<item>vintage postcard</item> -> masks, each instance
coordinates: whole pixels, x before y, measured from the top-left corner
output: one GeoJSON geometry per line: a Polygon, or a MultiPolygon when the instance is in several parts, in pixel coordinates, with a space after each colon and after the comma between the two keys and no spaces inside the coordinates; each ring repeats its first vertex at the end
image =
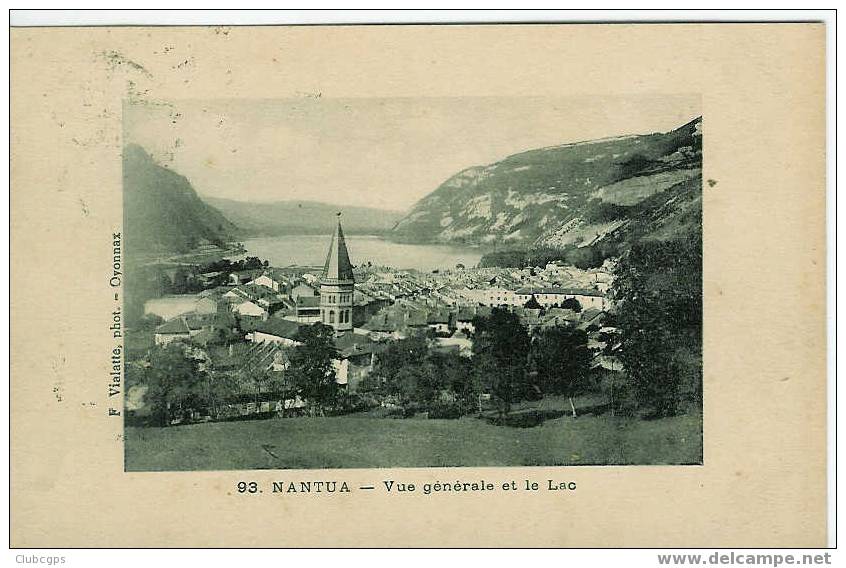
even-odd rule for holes
{"type": "Polygon", "coordinates": [[[17,546],[821,546],[825,545],[825,30],[821,24],[578,25],[22,28],[12,29],[12,543],[17,546]],[[314,531],[322,518],[344,524],[337,534],[314,531]],[[189,528],[178,521],[184,514],[205,519],[189,528]],[[31,278],[45,269],[63,278],[31,278]]]}

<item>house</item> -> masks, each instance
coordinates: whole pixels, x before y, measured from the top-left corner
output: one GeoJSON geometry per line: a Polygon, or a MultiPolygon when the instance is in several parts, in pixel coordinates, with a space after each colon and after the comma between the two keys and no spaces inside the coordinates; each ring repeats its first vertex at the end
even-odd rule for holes
{"type": "Polygon", "coordinates": [[[457,311],[454,317],[455,327],[460,330],[474,331],[473,321],[477,318],[482,318],[489,317],[494,309],[488,306],[460,306],[457,311]]]}
{"type": "Polygon", "coordinates": [[[540,328],[547,329],[553,327],[557,327],[577,324],[580,320],[580,314],[573,310],[561,308],[550,308],[540,319],[540,328]]]}
{"type": "Polygon", "coordinates": [[[282,372],[289,367],[289,360],[284,350],[278,345],[271,343],[253,344],[238,343],[212,349],[209,354],[214,371],[238,371],[248,378],[270,371],[282,372]]]}
{"type": "Polygon", "coordinates": [[[500,287],[490,287],[492,288],[465,289],[461,291],[463,297],[475,303],[490,307],[511,306],[522,305],[526,302],[520,300],[518,292],[500,287]]]}
{"type": "Polygon", "coordinates": [[[374,295],[366,293],[358,289],[354,290],[353,307],[353,322],[354,326],[359,326],[366,322],[375,315],[383,308],[389,305],[390,301],[385,298],[378,297],[374,295]]]}
{"type": "Polygon", "coordinates": [[[188,339],[198,334],[203,328],[199,325],[189,326],[185,317],[180,316],[170,320],[160,325],[155,329],[154,338],[155,344],[159,346],[168,346],[172,341],[188,339]]]}
{"type": "Polygon", "coordinates": [[[282,292],[287,282],[285,277],[272,271],[267,270],[247,284],[265,287],[273,292],[278,293],[282,292]]]}
{"type": "Polygon", "coordinates": [[[444,310],[437,310],[429,313],[427,317],[427,326],[437,334],[447,336],[452,332],[452,319],[450,313],[444,310]]]}
{"type": "Polygon", "coordinates": [[[368,332],[371,339],[378,341],[394,339],[402,339],[405,335],[401,332],[402,326],[402,319],[397,317],[392,311],[385,309],[372,316],[361,328],[368,332]]]}
{"type": "Polygon", "coordinates": [[[229,418],[279,410],[288,406],[292,401],[282,400],[283,395],[279,391],[285,380],[285,375],[290,363],[285,347],[271,342],[264,343],[239,343],[215,347],[208,352],[212,383],[217,380],[228,379],[228,396],[216,410],[216,418],[229,418]]]}
{"type": "Polygon", "coordinates": [[[581,305],[584,310],[592,309],[605,310],[609,308],[609,303],[604,294],[598,290],[582,289],[573,289],[568,291],[581,305]]]}
{"type": "Polygon", "coordinates": [[[234,300],[247,299],[259,305],[267,310],[271,313],[283,307],[284,303],[284,297],[277,293],[266,287],[250,283],[231,289],[222,296],[228,299],[234,300]]]}
{"type": "Polygon", "coordinates": [[[523,306],[533,297],[542,306],[546,307],[557,306],[566,300],[571,299],[576,299],[584,310],[592,308],[603,310],[608,306],[604,295],[597,290],[578,289],[558,287],[546,287],[536,288],[524,287],[515,291],[517,304],[523,306]]]}
{"type": "Polygon", "coordinates": [[[455,318],[455,323],[456,329],[467,334],[471,334],[475,332],[475,327],[473,321],[476,316],[475,310],[465,307],[461,307],[458,311],[455,318]]]}
{"type": "Polygon", "coordinates": [[[219,271],[213,271],[200,274],[197,277],[198,282],[205,287],[213,285],[219,282],[223,277],[223,273],[219,271]]]}
{"type": "Polygon", "coordinates": [[[239,286],[230,289],[221,295],[222,299],[232,303],[237,303],[241,301],[251,299],[242,288],[239,286]]]}
{"type": "Polygon", "coordinates": [[[360,383],[374,368],[377,355],[384,347],[365,337],[348,332],[335,338],[335,344],[340,357],[332,363],[336,373],[336,382],[341,385],[346,385],[348,390],[355,391],[360,383]]]}
{"type": "Polygon", "coordinates": [[[313,323],[321,321],[320,304],[320,296],[304,296],[296,297],[295,312],[296,321],[300,323],[313,323]]]}
{"type": "Polygon", "coordinates": [[[259,319],[263,321],[268,319],[268,311],[256,303],[248,300],[246,300],[236,304],[232,308],[232,312],[237,314],[242,317],[246,317],[259,319]]]}
{"type": "Polygon", "coordinates": [[[428,315],[425,311],[417,309],[410,309],[404,312],[404,326],[411,331],[420,331],[426,329],[428,326],[428,315]]]}
{"type": "Polygon", "coordinates": [[[318,297],[319,295],[316,288],[304,283],[300,283],[292,288],[290,294],[291,298],[296,301],[299,297],[318,297]]]}
{"type": "Polygon", "coordinates": [[[279,318],[272,318],[257,325],[254,330],[247,334],[248,341],[259,343],[269,342],[289,346],[297,345],[299,343],[295,339],[300,327],[298,323],[293,322],[279,318]]]}

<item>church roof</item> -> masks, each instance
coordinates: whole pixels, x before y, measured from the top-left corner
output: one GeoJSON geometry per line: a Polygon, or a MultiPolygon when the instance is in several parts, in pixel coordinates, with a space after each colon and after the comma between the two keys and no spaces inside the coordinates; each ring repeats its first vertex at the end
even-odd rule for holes
{"type": "Polygon", "coordinates": [[[353,271],[343,232],[339,219],[335,232],[333,235],[328,254],[325,263],[321,280],[328,283],[343,282],[354,282],[353,271]]]}

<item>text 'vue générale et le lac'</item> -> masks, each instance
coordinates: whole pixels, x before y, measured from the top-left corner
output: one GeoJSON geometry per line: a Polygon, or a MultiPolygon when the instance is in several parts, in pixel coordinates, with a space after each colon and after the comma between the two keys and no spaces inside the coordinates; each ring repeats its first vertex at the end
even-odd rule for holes
{"type": "MultiPolygon", "coordinates": [[[[577,488],[576,481],[559,481],[547,479],[542,482],[526,479],[520,481],[512,480],[499,482],[477,481],[431,482],[420,483],[400,482],[393,480],[385,480],[378,484],[356,486],[345,481],[323,480],[295,481],[274,481],[269,484],[269,492],[276,494],[296,494],[349,493],[355,490],[383,492],[389,494],[421,494],[425,495],[455,493],[479,493],[503,491],[507,492],[528,491],[532,492],[539,491],[574,492],[577,488]]],[[[257,494],[264,493],[263,484],[256,481],[240,481],[236,484],[237,494],[257,494]]]]}

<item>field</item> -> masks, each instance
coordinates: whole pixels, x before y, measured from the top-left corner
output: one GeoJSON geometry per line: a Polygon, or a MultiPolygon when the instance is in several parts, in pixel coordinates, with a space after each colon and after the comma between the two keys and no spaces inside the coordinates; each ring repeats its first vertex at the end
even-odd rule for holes
{"type": "Polygon", "coordinates": [[[699,414],[650,421],[604,415],[556,418],[531,429],[496,426],[470,416],[459,420],[413,419],[380,419],[360,414],[340,417],[275,419],[198,424],[165,428],[126,428],[126,471],[353,468],[480,466],[688,464],[702,463],[702,424],[699,414]]]}

